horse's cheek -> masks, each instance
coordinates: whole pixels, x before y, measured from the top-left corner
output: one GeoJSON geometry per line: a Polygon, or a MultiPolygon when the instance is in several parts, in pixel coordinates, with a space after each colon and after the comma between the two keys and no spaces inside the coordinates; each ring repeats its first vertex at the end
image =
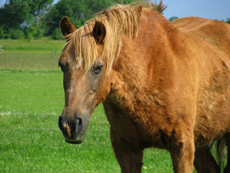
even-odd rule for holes
{"type": "Polygon", "coordinates": [[[110,84],[108,80],[104,80],[104,81],[99,90],[97,94],[95,95],[97,95],[96,100],[96,106],[98,105],[105,100],[108,94],[110,93],[111,89],[110,84]]]}

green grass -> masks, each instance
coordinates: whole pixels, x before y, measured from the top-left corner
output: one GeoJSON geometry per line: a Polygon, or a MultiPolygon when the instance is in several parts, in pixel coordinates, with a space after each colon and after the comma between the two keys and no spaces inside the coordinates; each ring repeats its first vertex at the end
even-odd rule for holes
{"type": "MultiPolygon", "coordinates": [[[[50,52],[59,50],[59,44],[51,49],[35,50],[29,49],[44,41],[32,41],[24,45],[29,50],[17,50],[18,46],[26,41],[10,41],[0,40],[0,44],[12,42],[11,48],[0,54],[0,150],[0,172],[78,172],[82,173],[91,172],[109,172],[107,173],[121,172],[113,152],[110,141],[109,132],[109,126],[101,104],[97,107],[93,114],[83,143],[79,145],[72,145],[65,142],[60,130],[58,128],[58,117],[61,113],[64,106],[64,94],[62,84],[62,74],[57,65],[58,58],[61,53],[55,53],[55,57],[50,58],[50,52]]],[[[154,149],[146,149],[144,155],[144,164],[143,173],[150,173],[155,172],[162,173],[173,172],[171,160],[168,152],[164,150],[154,149]]]]}
{"type": "Polygon", "coordinates": [[[60,55],[63,47],[65,43],[64,41],[42,40],[30,40],[32,41],[24,40],[0,40],[0,45],[2,45],[3,52],[0,52],[0,68],[3,69],[31,69],[36,70],[34,69],[45,70],[57,70],[58,65],[57,64],[60,55]]]}
{"type": "Polygon", "coordinates": [[[65,43],[64,40],[57,41],[45,39],[37,40],[12,40],[8,39],[10,40],[0,40],[0,45],[2,45],[3,50],[6,51],[24,50],[27,51],[31,50],[32,51],[56,51],[60,49],[64,44],[65,43]]]}

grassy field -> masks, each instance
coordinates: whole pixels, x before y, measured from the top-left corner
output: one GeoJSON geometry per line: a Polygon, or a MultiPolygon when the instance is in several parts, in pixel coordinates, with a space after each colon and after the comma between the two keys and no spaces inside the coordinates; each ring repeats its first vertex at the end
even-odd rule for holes
{"type": "MultiPolygon", "coordinates": [[[[0,45],[2,45],[4,50],[0,55],[0,152],[0,172],[71,172],[90,173],[105,172],[109,173],[120,172],[120,169],[114,156],[110,142],[109,133],[109,125],[104,114],[102,105],[98,106],[91,119],[84,142],[80,145],[72,145],[65,142],[60,130],[58,128],[58,117],[61,113],[64,106],[64,94],[62,84],[62,72],[57,68],[57,63],[64,41],[51,41],[47,40],[29,41],[23,40],[19,41],[9,40],[0,40],[0,45]]],[[[164,173],[173,172],[170,156],[168,152],[164,150],[152,149],[146,149],[144,156],[144,164],[143,173],[164,173]]]]}

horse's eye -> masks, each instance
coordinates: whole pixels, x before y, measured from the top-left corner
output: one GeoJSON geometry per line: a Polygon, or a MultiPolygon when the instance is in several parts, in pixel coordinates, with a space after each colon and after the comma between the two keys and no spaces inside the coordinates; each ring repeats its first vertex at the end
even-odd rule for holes
{"type": "Polygon", "coordinates": [[[96,67],[95,66],[94,72],[95,74],[99,74],[101,72],[104,65],[100,65],[96,67]]]}

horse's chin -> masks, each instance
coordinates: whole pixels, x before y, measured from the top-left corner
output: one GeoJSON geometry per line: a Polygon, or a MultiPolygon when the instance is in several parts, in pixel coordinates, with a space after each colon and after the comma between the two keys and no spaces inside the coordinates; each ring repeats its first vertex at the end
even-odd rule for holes
{"type": "Polygon", "coordinates": [[[65,139],[67,140],[64,140],[68,143],[73,144],[80,144],[84,141],[83,140],[75,141],[65,139]]]}
{"type": "Polygon", "coordinates": [[[74,138],[65,138],[65,140],[67,143],[74,144],[81,144],[83,142],[84,138],[85,135],[81,136],[78,136],[74,138]]]}

